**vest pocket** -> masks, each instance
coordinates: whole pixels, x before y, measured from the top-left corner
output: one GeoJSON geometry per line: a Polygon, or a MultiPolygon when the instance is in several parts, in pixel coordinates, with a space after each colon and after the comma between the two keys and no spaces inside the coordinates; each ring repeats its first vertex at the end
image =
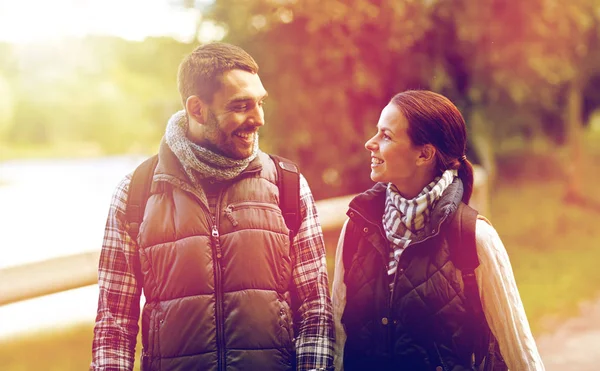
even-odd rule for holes
{"type": "Polygon", "coordinates": [[[276,212],[281,214],[280,208],[274,204],[266,203],[264,202],[249,201],[243,202],[238,203],[230,204],[225,208],[225,210],[229,209],[232,213],[235,210],[239,210],[251,208],[256,208],[276,212]]]}
{"type": "MultiPolygon", "coordinates": [[[[250,201],[233,203],[227,205],[223,210],[224,215],[231,223],[234,227],[238,227],[240,223],[247,224],[251,218],[258,218],[258,220],[263,220],[267,222],[272,222],[274,218],[279,221],[278,225],[285,225],[282,212],[278,205],[264,202],[250,201]]],[[[271,224],[267,224],[263,227],[267,228],[271,224]]]]}
{"type": "Polygon", "coordinates": [[[290,351],[293,349],[294,335],[292,320],[291,311],[286,301],[280,299],[278,300],[279,306],[279,320],[281,331],[281,336],[280,340],[283,348],[290,351]]]}
{"type": "Polygon", "coordinates": [[[148,335],[149,339],[149,352],[148,356],[150,363],[160,362],[161,353],[160,346],[160,329],[163,322],[160,318],[158,310],[152,309],[149,325],[149,331],[148,335]]]}

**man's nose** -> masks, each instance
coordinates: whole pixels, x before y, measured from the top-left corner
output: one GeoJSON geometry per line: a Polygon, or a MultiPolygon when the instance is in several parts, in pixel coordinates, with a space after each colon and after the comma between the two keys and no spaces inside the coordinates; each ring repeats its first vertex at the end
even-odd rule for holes
{"type": "Polygon", "coordinates": [[[253,125],[259,127],[264,125],[264,113],[263,109],[261,105],[257,103],[249,113],[248,119],[253,125]]]}

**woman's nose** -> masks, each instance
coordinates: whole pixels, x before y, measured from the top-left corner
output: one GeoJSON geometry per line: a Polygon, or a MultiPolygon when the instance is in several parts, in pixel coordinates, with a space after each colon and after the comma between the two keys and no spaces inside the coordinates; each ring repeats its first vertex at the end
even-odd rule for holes
{"type": "Polygon", "coordinates": [[[371,137],[365,144],[365,148],[370,151],[372,151],[376,149],[376,143],[374,139],[374,137],[371,137]]]}

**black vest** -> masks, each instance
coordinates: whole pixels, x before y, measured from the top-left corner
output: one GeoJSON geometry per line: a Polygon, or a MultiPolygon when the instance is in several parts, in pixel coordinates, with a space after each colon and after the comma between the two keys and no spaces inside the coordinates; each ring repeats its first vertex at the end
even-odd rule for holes
{"type": "Polygon", "coordinates": [[[429,224],[425,228],[425,234],[412,242],[401,255],[396,275],[390,278],[387,273],[390,246],[385,236],[381,222],[385,204],[386,186],[380,182],[366,192],[359,195],[351,202],[348,214],[350,218],[344,242],[345,282],[347,286],[347,300],[342,320],[347,336],[344,352],[344,367],[346,371],[371,369],[384,370],[429,371],[441,366],[443,370],[472,370],[472,355],[478,330],[478,324],[467,309],[468,305],[463,292],[461,278],[451,259],[451,253],[445,228],[462,199],[462,182],[457,178],[446,190],[432,211],[429,224]],[[391,278],[394,282],[393,291],[389,287],[391,278]]]}

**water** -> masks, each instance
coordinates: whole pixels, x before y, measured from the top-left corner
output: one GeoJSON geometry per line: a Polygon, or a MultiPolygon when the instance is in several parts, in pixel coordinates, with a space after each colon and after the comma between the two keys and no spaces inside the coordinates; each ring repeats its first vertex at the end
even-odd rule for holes
{"type": "MultiPolygon", "coordinates": [[[[0,268],[43,260],[60,256],[90,251],[100,251],[103,233],[111,197],[115,187],[121,179],[143,161],[144,157],[115,157],[94,159],[50,160],[20,160],[0,163],[0,268]]],[[[96,311],[98,288],[94,285],[0,307],[0,337],[43,329],[62,327],[77,322],[94,322],[96,311]]]]}

